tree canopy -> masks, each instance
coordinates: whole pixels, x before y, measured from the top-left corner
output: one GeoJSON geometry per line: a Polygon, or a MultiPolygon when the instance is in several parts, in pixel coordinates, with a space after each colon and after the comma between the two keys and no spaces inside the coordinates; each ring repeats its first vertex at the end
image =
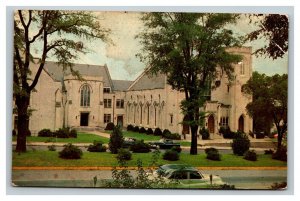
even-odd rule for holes
{"type": "Polygon", "coordinates": [[[268,120],[264,123],[268,124],[270,122],[275,124],[278,134],[278,148],[280,148],[282,140],[284,134],[287,130],[287,112],[288,90],[288,78],[287,74],[279,75],[277,74],[270,77],[263,74],[259,74],[258,72],[254,72],[250,80],[242,87],[242,91],[247,94],[251,94],[253,97],[253,101],[248,104],[246,108],[250,116],[251,116],[255,119],[257,117],[261,120],[268,120]]]}
{"type": "Polygon", "coordinates": [[[288,50],[288,35],[289,25],[288,16],[284,15],[276,14],[271,14],[267,15],[261,14],[253,14],[249,16],[250,18],[250,23],[254,23],[257,24],[259,28],[257,30],[253,31],[247,35],[246,40],[253,41],[262,38],[267,41],[267,44],[260,48],[255,50],[254,54],[260,56],[264,55],[269,57],[275,59],[283,57],[288,50]]]}
{"type": "Polygon", "coordinates": [[[182,111],[187,118],[192,132],[191,154],[197,154],[197,131],[200,124],[201,116],[199,110],[203,105],[206,100],[204,94],[211,88],[209,87],[216,77],[227,74],[230,80],[233,70],[233,64],[241,61],[241,56],[226,51],[228,47],[238,46],[240,42],[238,38],[234,37],[232,30],[226,29],[226,25],[236,22],[238,15],[232,14],[193,13],[192,13],[145,13],[142,18],[146,28],[142,33],[138,35],[142,45],[142,53],[138,55],[142,61],[146,63],[149,67],[148,72],[152,74],[162,73],[167,75],[167,82],[171,85],[173,89],[184,91],[185,95],[185,99],[181,105],[182,111]]]}
{"type": "Polygon", "coordinates": [[[69,68],[73,74],[80,78],[80,74],[72,69],[72,61],[77,58],[79,53],[88,53],[88,47],[81,41],[84,39],[88,41],[97,39],[105,41],[109,41],[108,37],[109,31],[101,27],[99,21],[96,16],[89,12],[81,11],[45,10],[17,10],[14,15],[14,41],[13,92],[16,108],[16,112],[18,116],[18,123],[17,127],[18,131],[17,144],[16,150],[21,152],[26,151],[26,133],[28,133],[29,111],[30,94],[34,89],[38,81],[44,67],[46,59],[50,57],[58,61],[58,63],[64,70],[69,68]],[[31,70],[34,62],[38,64],[38,68],[36,72],[31,70]],[[39,50],[39,55],[34,55],[34,46],[39,50]],[[37,60],[32,59],[38,56],[37,60]]]}

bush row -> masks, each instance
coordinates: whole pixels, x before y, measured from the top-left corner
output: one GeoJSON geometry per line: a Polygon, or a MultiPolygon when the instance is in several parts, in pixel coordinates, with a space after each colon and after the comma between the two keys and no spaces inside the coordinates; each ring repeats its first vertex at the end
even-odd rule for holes
{"type": "Polygon", "coordinates": [[[106,152],[107,148],[108,147],[104,146],[102,141],[94,141],[93,144],[89,145],[88,149],[87,150],[87,151],[92,152],[106,152]]]}
{"type": "Polygon", "coordinates": [[[53,132],[49,129],[43,129],[38,132],[38,136],[41,137],[49,137],[66,138],[77,138],[77,131],[75,129],[71,129],[67,127],[68,128],[61,128],[58,130],[53,132]]]}
{"type": "Polygon", "coordinates": [[[159,128],[155,128],[154,131],[150,128],[147,129],[143,127],[134,126],[130,124],[127,127],[127,131],[131,131],[140,133],[144,133],[148,135],[162,136],[163,138],[176,140],[180,140],[181,138],[181,136],[177,133],[171,133],[168,129],[164,129],[163,131],[159,128]]]}

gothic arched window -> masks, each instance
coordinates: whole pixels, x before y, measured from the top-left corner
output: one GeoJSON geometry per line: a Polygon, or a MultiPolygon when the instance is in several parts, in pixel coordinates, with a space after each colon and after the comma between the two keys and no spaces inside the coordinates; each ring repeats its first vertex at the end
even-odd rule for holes
{"type": "Polygon", "coordinates": [[[82,86],[81,89],[80,94],[81,92],[80,106],[90,106],[90,92],[91,94],[90,87],[86,84],[82,86]]]}

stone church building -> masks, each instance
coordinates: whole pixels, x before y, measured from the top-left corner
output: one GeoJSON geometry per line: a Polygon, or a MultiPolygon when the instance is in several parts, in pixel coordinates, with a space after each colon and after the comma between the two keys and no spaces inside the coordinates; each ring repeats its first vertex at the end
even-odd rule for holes
{"type": "MultiPolygon", "coordinates": [[[[47,61],[35,90],[31,95],[30,109],[32,110],[32,114],[30,118],[29,128],[33,135],[43,128],[47,128],[54,130],[65,126],[84,130],[103,129],[109,121],[126,127],[129,123],[135,126],[142,126],[146,128],[155,128],[168,129],[172,132],[181,134],[185,133],[189,133],[189,127],[181,123],[184,117],[180,109],[180,103],[184,98],[184,93],[176,90],[172,90],[171,86],[167,84],[165,75],[150,76],[144,71],[135,81],[116,80],[112,80],[110,74],[106,65],[102,66],[82,64],[76,64],[72,67],[81,74],[83,80],[78,80],[68,71],[63,72],[62,68],[54,62],[47,61]]],[[[216,137],[221,126],[225,127],[229,126],[232,131],[240,130],[247,133],[252,130],[252,120],[247,114],[245,107],[250,102],[252,97],[244,95],[241,91],[241,86],[246,83],[252,74],[251,47],[231,48],[227,51],[237,53],[243,56],[242,62],[234,65],[234,80],[230,84],[226,75],[220,76],[213,85],[219,86],[207,93],[207,100],[202,110],[206,112],[207,116],[204,124],[211,134],[212,138],[216,137]]],[[[37,70],[37,64],[32,71],[37,70]]],[[[15,122],[18,118],[14,116],[15,122]]]]}

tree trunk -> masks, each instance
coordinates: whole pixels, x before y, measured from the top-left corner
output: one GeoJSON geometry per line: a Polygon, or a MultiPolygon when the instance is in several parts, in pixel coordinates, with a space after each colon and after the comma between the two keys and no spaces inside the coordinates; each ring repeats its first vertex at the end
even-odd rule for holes
{"type": "Polygon", "coordinates": [[[277,150],[280,150],[282,143],[283,133],[280,131],[278,131],[277,142],[278,140],[277,146],[277,150]]]}
{"type": "Polygon", "coordinates": [[[17,95],[16,99],[16,103],[18,110],[18,117],[17,130],[18,128],[17,141],[16,152],[26,152],[26,137],[29,131],[29,117],[28,113],[29,101],[30,100],[29,96],[25,96],[17,95]]]}
{"type": "Polygon", "coordinates": [[[197,125],[195,126],[191,126],[191,138],[192,136],[191,145],[190,154],[193,155],[197,155],[197,133],[198,127],[197,125]]]}
{"type": "Polygon", "coordinates": [[[282,139],[282,135],[281,137],[278,133],[277,142],[277,149],[278,151],[281,147],[282,139]]]}

